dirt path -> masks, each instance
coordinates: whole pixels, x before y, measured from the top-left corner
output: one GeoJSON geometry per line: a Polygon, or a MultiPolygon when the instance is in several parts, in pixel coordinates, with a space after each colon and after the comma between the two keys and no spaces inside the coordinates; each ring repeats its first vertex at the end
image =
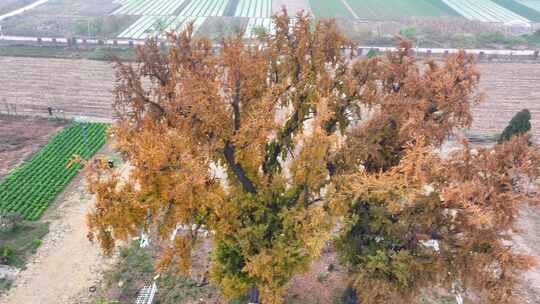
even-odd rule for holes
{"type": "Polygon", "coordinates": [[[66,191],[57,198],[57,206],[53,206],[44,217],[44,220],[50,221],[50,233],[45,237],[44,242],[28,265],[26,270],[22,271],[16,280],[15,285],[6,296],[0,299],[0,304],[67,304],[84,303],[89,295],[88,289],[92,286],[97,286],[101,279],[102,273],[113,260],[102,256],[97,245],[91,244],[86,237],[87,232],[85,221],[86,214],[93,205],[93,199],[85,192],[81,174],[79,174],[66,191]]]}
{"type": "Polygon", "coordinates": [[[532,255],[536,260],[537,266],[526,273],[524,275],[518,291],[519,300],[524,304],[540,303],[540,206],[524,206],[521,210],[521,215],[518,222],[518,226],[523,232],[513,238],[516,245],[516,250],[525,254],[532,255]]]}

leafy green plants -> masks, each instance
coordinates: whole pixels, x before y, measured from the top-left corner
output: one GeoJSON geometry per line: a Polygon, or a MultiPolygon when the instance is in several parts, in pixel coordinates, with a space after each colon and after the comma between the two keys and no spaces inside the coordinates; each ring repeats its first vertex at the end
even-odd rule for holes
{"type": "Polygon", "coordinates": [[[88,159],[104,144],[106,124],[97,123],[73,123],[58,134],[41,150],[31,159],[16,169],[0,183],[0,211],[20,213],[26,220],[37,220],[47,208],[49,204],[76,174],[80,167],[79,163],[68,167],[70,161],[75,154],[84,159],[88,159]]]}

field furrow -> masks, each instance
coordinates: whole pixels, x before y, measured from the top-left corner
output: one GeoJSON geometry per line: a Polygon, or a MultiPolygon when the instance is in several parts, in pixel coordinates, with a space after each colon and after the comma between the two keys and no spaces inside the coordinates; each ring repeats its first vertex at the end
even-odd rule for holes
{"type": "Polygon", "coordinates": [[[199,1],[192,1],[178,14],[182,16],[195,17],[209,17],[222,16],[226,7],[228,0],[203,0],[199,1]]]}
{"type": "Polygon", "coordinates": [[[536,0],[535,1],[525,0],[491,0],[501,6],[515,13],[532,21],[536,22],[540,22],[540,1],[536,0]]]}
{"type": "Polygon", "coordinates": [[[114,15],[155,16],[169,16],[174,15],[175,11],[183,5],[187,0],[128,0],[121,3],[122,6],[112,13],[114,15]]]}
{"type": "Polygon", "coordinates": [[[396,19],[412,17],[428,17],[449,16],[453,16],[457,15],[456,12],[449,7],[440,0],[387,0],[383,1],[375,0],[363,0],[361,1],[349,0],[344,1],[353,9],[355,14],[361,19],[370,20],[377,20],[396,19]]]}
{"type": "MultiPolygon", "coordinates": [[[[114,73],[110,64],[96,61],[0,57],[0,81],[5,89],[0,91],[0,113],[7,113],[6,104],[11,106],[11,113],[25,114],[35,116],[47,116],[47,106],[51,106],[62,111],[60,117],[64,115],[68,118],[78,116],[85,116],[97,121],[109,121],[113,120],[112,99],[112,91],[114,83],[114,73]],[[11,72],[16,69],[17,76],[11,72]],[[56,75],[53,79],[48,75],[56,75]]],[[[478,64],[482,74],[481,83],[481,91],[487,94],[486,101],[475,108],[473,112],[474,123],[472,129],[472,133],[491,135],[501,132],[514,114],[524,108],[528,108],[532,114],[533,133],[536,139],[540,140],[540,92],[537,88],[540,78],[540,64],[512,62],[514,63],[503,63],[478,64]]],[[[184,19],[179,17],[169,24],[168,29],[182,30],[190,18],[184,19]]],[[[249,29],[246,29],[246,36],[251,33],[251,29],[264,23],[253,20],[249,29]]],[[[205,18],[196,18],[195,23],[196,28],[204,22],[205,18]]]]}
{"type": "Polygon", "coordinates": [[[263,18],[270,18],[272,14],[272,0],[240,0],[238,4],[237,9],[234,15],[236,17],[263,18]]]}
{"type": "Polygon", "coordinates": [[[472,20],[486,22],[506,23],[518,21],[528,23],[530,20],[502,6],[501,6],[494,2],[489,0],[477,0],[473,1],[467,0],[443,0],[445,4],[446,4],[466,18],[472,20]]]}
{"type": "Polygon", "coordinates": [[[517,2],[535,10],[538,12],[540,12],[540,1],[536,0],[516,0],[517,2]]]}

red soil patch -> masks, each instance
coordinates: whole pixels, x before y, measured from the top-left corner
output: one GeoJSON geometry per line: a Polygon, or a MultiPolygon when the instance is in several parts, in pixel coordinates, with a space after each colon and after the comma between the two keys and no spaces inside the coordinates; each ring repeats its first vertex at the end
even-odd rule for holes
{"type": "Polygon", "coordinates": [[[60,130],[65,123],[59,121],[40,118],[34,118],[0,115],[0,179],[7,175],[13,169],[25,160],[32,156],[36,152],[44,145],[46,144],[51,135],[60,130]]]}

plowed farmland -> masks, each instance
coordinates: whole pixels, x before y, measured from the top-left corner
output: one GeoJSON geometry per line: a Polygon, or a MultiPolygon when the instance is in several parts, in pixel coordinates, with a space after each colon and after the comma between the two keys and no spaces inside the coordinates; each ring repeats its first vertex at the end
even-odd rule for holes
{"type": "Polygon", "coordinates": [[[6,112],[36,116],[48,116],[47,106],[54,107],[56,115],[62,118],[72,118],[78,116],[90,117],[94,121],[111,121],[111,93],[114,81],[114,75],[110,63],[94,61],[77,60],[0,57],[0,82],[2,86],[0,93],[0,114],[6,112]]]}
{"type": "MultiPolygon", "coordinates": [[[[6,112],[6,104],[15,105],[18,114],[47,115],[47,105],[64,111],[56,115],[65,115],[66,117],[85,116],[95,121],[109,121],[113,118],[111,106],[114,73],[111,64],[97,61],[0,57],[0,82],[4,86],[0,93],[0,112],[6,112]],[[11,71],[17,70],[16,75],[11,71]]],[[[540,138],[540,91],[537,86],[540,81],[540,64],[520,63],[486,63],[478,65],[482,74],[481,89],[487,96],[486,101],[475,108],[472,133],[479,135],[492,135],[501,131],[516,112],[527,107],[533,115],[533,132],[536,138],[540,138]]]]}
{"type": "Polygon", "coordinates": [[[482,64],[478,67],[482,74],[481,85],[481,90],[486,93],[486,100],[474,109],[474,121],[472,129],[473,133],[484,135],[491,135],[502,131],[515,113],[522,109],[526,108],[530,110],[532,115],[532,131],[537,141],[540,139],[540,92],[538,85],[540,82],[540,65],[527,63],[493,63],[489,64],[482,64]]]}

